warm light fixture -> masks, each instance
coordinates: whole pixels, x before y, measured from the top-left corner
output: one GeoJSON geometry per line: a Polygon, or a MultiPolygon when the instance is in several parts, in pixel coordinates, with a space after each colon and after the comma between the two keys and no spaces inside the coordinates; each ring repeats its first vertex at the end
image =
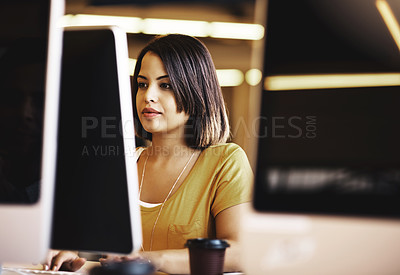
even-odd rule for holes
{"type": "Polygon", "coordinates": [[[244,77],[243,72],[237,69],[218,69],[216,71],[218,79],[219,82],[221,87],[229,87],[238,86],[242,84],[244,80],[244,77]]]}
{"type": "Polygon", "coordinates": [[[262,78],[262,72],[258,69],[251,69],[246,72],[245,77],[246,82],[251,86],[255,86],[259,84],[261,82],[262,78]]]}
{"type": "Polygon", "coordinates": [[[113,16],[97,15],[90,15],[79,14],[75,15],[64,15],[62,22],[63,27],[76,26],[85,26],[108,25],[113,25],[118,26],[122,29],[128,33],[138,33],[142,32],[142,23],[143,19],[136,17],[113,16]]]}
{"type": "Polygon", "coordinates": [[[371,73],[367,74],[338,74],[316,75],[304,75],[282,76],[274,76],[266,77],[264,81],[264,89],[269,91],[280,90],[292,90],[315,89],[343,88],[362,87],[392,86],[400,86],[400,73],[371,73]]]}
{"type": "Polygon", "coordinates": [[[177,33],[195,36],[199,37],[203,37],[208,36],[208,22],[202,21],[182,20],[162,19],[158,19],[148,18],[143,20],[143,33],[148,34],[155,34],[159,35],[171,33],[177,33]]]}
{"type": "Polygon", "coordinates": [[[115,16],[97,15],[78,14],[74,15],[65,15],[62,21],[62,26],[76,26],[99,25],[115,25],[120,27],[128,33],[141,33],[157,35],[172,33],[178,33],[201,37],[206,37],[208,36],[218,38],[252,40],[259,40],[263,38],[264,34],[264,26],[257,24],[231,23],[225,22],[212,22],[188,20],[159,19],[151,18],[142,19],[137,17],[115,16]]]}
{"type": "Polygon", "coordinates": [[[210,36],[212,37],[219,38],[240,39],[255,40],[259,40],[263,38],[264,34],[264,27],[258,24],[233,23],[219,22],[211,22],[210,25],[210,36]]]}
{"type": "Polygon", "coordinates": [[[400,51],[400,27],[399,23],[394,15],[394,14],[391,8],[388,3],[384,0],[377,0],[376,3],[377,8],[379,11],[384,21],[400,51]]]}
{"type": "Polygon", "coordinates": [[[135,67],[137,60],[135,59],[129,58],[129,62],[128,63],[130,75],[132,76],[134,72],[135,67]]]}

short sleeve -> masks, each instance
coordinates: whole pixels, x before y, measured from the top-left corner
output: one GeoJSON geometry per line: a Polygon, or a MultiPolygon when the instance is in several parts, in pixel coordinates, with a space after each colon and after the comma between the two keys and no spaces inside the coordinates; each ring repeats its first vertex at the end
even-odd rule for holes
{"type": "Polygon", "coordinates": [[[228,151],[221,157],[223,162],[216,181],[217,186],[214,200],[212,204],[211,211],[214,217],[222,211],[228,208],[243,203],[251,201],[251,192],[253,181],[253,173],[250,164],[246,155],[242,148],[236,145],[228,151]]]}

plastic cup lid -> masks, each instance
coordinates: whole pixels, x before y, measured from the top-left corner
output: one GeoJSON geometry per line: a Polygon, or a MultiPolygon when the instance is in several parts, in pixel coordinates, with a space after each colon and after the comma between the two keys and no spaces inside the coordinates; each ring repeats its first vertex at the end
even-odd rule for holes
{"type": "Polygon", "coordinates": [[[219,239],[197,238],[195,239],[191,239],[187,240],[185,246],[189,248],[197,248],[216,249],[224,249],[231,246],[229,244],[227,241],[220,239],[219,239]]]}

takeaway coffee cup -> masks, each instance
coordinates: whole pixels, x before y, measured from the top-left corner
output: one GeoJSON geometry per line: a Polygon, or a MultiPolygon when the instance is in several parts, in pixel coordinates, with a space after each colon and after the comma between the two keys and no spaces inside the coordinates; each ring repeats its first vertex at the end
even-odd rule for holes
{"type": "Polygon", "coordinates": [[[225,257],[225,252],[226,248],[230,246],[225,240],[201,238],[187,240],[186,245],[189,249],[190,265],[191,275],[219,275],[223,274],[224,261],[225,257]]]}

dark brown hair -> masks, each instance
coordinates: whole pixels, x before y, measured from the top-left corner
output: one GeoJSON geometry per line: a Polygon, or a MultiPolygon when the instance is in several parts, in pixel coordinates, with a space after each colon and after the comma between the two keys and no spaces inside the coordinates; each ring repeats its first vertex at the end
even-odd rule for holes
{"type": "MultiPolygon", "coordinates": [[[[142,61],[145,54],[150,51],[158,55],[161,59],[169,76],[177,105],[177,112],[183,111],[190,116],[185,128],[185,137],[187,145],[194,148],[205,148],[215,144],[226,142],[229,136],[229,124],[221,89],[217,77],[215,67],[210,54],[205,45],[198,39],[190,36],[177,34],[171,34],[157,37],[156,37],[143,48],[138,57],[133,77],[133,98],[135,102],[138,89],[137,78],[140,70],[142,61]]],[[[135,128],[138,136],[146,139],[151,140],[152,136],[144,129],[139,120],[136,108],[136,104],[132,104],[134,108],[135,128]]]]}

